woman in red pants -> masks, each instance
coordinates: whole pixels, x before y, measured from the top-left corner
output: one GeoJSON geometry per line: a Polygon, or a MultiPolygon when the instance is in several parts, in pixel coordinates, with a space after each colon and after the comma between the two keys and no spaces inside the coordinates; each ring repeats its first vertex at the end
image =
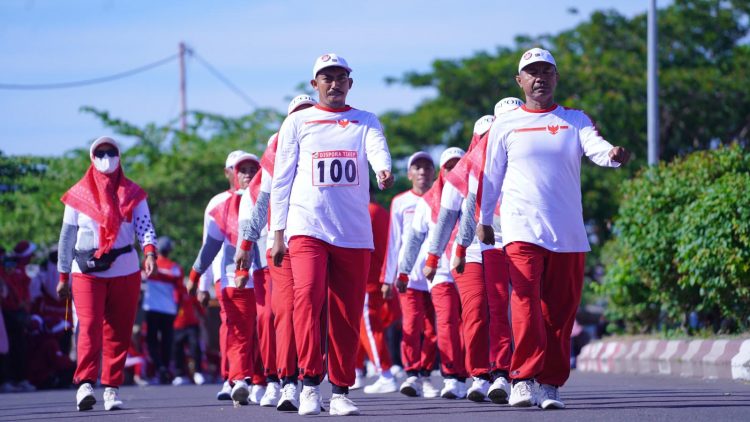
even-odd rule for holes
{"type": "Polygon", "coordinates": [[[79,323],[77,348],[78,362],[73,381],[79,386],[76,398],[78,411],[91,410],[96,402],[93,392],[93,386],[101,370],[101,383],[105,388],[103,396],[105,410],[121,409],[123,404],[118,395],[118,387],[123,383],[123,372],[139,298],[141,279],[138,254],[132,247],[133,240],[137,238],[146,256],[144,267],[147,277],[154,273],[156,236],[151,220],[145,193],[138,185],[126,178],[120,165],[120,149],[113,139],[101,136],[90,147],[91,165],[81,180],[61,197],[65,208],[58,248],[58,269],[61,277],[57,289],[60,298],[71,298],[70,278],[72,274],[72,292],[79,323]]]}

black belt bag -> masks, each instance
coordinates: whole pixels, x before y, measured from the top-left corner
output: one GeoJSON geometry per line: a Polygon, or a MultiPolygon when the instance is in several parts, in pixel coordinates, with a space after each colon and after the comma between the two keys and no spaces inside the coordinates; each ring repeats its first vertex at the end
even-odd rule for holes
{"type": "Polygon", "coordinates": [[[121,248],[113,249],[104,254],[99,258],[95,258],[94,255],[98,249],[84,250],[75,250],[75,258],[80,270],[84,274],[108,270],[116,259],[118,257],[133,250],[132,244],[121,248]]]}

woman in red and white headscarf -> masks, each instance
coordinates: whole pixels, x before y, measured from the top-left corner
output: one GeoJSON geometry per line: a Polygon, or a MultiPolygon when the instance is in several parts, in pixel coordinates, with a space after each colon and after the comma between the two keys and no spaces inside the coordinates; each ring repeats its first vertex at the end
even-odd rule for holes
{"type": "Polygon", "coordinates": [[[76,398],[78,411],[91,410],[95,403],[93,388],[101,369],[101,384],[106,388],[103,395],[105,411],[119,409],[124,405],[118,396],[118,387],[123,383],[123,370],[136,313],[141,281],[139,257],[132,245],[136,235],[145,254],[145,271],[149,276],[154,272],[156,236],[151,220],[145,193],[138,185],[126,178],[120,165],[120,150],[113,138],[99,137],[90,148],[91,166],[80,180],[61,197],[65,208],[58,250],[58,269],[61,277],[57,290],[60,297],[66,299],[71,297],[70,279],[72,274],[72,294],[79,323],[77,348],[78,362],[73,381],[79,386],[76,398]]]}

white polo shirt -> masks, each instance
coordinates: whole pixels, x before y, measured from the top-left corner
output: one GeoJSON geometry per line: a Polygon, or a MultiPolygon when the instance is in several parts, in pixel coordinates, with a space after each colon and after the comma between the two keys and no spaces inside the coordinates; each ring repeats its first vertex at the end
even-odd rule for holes
{"type": "Polygon", "coordinates": [[[532,111],[523,106],[505,114],[502,119],[496,119],[490,131],[484,170],[480,222],[485,225],[492,225],[495,206],[502,191],[502,200],[500,214],[504,245],[517,241],[532,243],[556,252],[585,252],[590,250],[583,219],[580,179],[581,157],[585,155],[598,166],[618,167],[619,163],[612,161],[608,155],[613,146],[601,137],[589,117],[581,111],[556,105],[547,110],[532,111]]]}
{"type": "Polygon", "coordinates": [[[387,144],[380,123],[374,114],[348,107],[335,110],[318,105],[294,113],[286,118],[280,130],[271,191],[271,231],[284,230],[287,240],[296,235],[309,236],[339,247],[374,249],[368,208],[369,192],[368,160],[375,173],[391,169],[391,160],[387,144]]]}

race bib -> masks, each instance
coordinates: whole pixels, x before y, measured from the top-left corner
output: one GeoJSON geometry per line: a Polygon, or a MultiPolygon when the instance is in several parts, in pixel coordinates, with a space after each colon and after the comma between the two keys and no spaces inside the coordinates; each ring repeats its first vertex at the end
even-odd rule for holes
{"type": "Polygon", "coordinates": [[[312,186],[327,187],[354,186],[359,185],[358,158],[358,151],[347,151],[339,150],[337,151],[327,151],[317,152],[312,154],[312,163],[313,167],[312,176],[312,186]]]}

